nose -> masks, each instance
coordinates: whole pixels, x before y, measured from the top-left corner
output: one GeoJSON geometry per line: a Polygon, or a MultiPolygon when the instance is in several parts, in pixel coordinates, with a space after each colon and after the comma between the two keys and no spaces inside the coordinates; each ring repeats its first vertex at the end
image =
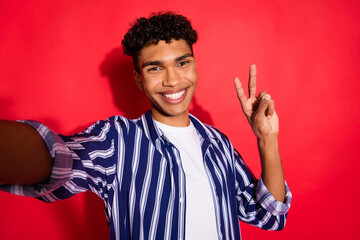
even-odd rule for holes
{"type": "Polygon", "coordinates": [[[166,73],[166,75],[163,82],[163,86],[173,87],[177,85],[181,82],[183,78],[179,72],[174,69],[168,69],[166,73]]]}

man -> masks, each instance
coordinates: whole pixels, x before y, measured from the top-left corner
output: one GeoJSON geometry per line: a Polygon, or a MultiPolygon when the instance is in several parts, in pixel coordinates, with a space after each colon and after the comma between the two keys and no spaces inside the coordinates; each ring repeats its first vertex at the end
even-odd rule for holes
{"type": "Polygon", "coordinates": [[[256,97],[256,69],[254,64],[250,67],[249,98],[245,95],[239,79],[235,78],[235,85],[242,108],[258,140],[262,171],[259,181],[255,179],[225,135],[213,127],[205,125],[189,114],[189,106],[197,85],[198,78],[192,45],[197,41],[197,34],[185,17],[171,13],[160,13],[147,18],[140,18],[126,34],[122,43],[124,52],[134,58],[134,77],[139,87],[145,91],[151,103],[151,109],[135,121],[116,115],[104,121],[98,121],[83,132],[70,136],[57,135],[40,123],[32,121],[21,123],[2,121],[0,125],[1,134],[0,147],[1,152],[0,175],[1,189],[16,194],[36,197],[47,202],[68,198],[79,192],[91,190],[103,199],[110,228],[111,239],[240,239],[239,219],[264,229],[279,230],[284,227],[291,199],[291,195],[284,180],[278,146],[279,121],[270,95],[263,91],[256,97]]]}

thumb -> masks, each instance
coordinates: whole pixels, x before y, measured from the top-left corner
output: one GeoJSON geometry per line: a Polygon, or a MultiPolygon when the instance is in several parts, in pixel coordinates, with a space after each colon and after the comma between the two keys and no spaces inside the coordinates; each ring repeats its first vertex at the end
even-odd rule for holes
{"type": "Polygon", "coordinates": [[[263,96],[258,106],[257,113],[263,115],[267,114],[266,113],[267,108],[268,108],[270,103],[271,97],[269,94],[267,94],[263,96]]]}

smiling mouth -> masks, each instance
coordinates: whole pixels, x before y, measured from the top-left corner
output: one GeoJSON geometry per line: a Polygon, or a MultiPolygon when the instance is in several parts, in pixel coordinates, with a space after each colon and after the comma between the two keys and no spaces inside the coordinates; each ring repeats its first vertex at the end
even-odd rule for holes
{"type": "Polygon", "coordinates": [[[162,94],[164,97],[172,100],[176,100],[181,98],[185,92],[185,89],[177,93],[169,94],[162,94]]]}

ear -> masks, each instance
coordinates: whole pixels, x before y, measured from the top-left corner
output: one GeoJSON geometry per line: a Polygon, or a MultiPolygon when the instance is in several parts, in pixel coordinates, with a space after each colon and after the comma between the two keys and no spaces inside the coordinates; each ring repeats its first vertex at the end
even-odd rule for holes
{"type": "Polygon", "coordinates": [[[143,90],[143,85],[141,79],[141,74],[136,71],[133,72],[134,78],[135,80],[137,85],[140,90],[143,90]]]}

